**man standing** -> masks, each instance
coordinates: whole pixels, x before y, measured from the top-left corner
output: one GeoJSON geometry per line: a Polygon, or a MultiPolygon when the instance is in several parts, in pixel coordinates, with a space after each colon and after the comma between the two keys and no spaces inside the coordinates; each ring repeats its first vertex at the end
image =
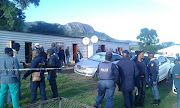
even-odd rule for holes
{"type": "Polygon", "coordinates": [[[180,108],[180,58],[175,60],[178,62],[176,63],[173,69],[173,78],[175,87],[177,91],[177,108],[180,108]]]}
{"type": "MultiPolygon", "coordinates": [[[[47,79],[48,79],[51,86],[51,91],[52,89],[53,94],[52,98],[54,98],[58,97],[58,93],[57,88],[56,79],[57,75],[56,74],[56,70],[50,70],[48,71],[48,75],[47,79]]],[[[47,52],[48,56],[50,57],[47,62],[47,67],[50,68],[58,68],[59,64],[58,66],[59,62],[57,58],[54,54],[54,50],[52,49],[48,49],[47,52]]]]}
{"type": "MultiPolygon", "coordinates": [[[[62,68],[63,64],[63,62],[65,58],[64,50],[63,49],[61,45],[58,55],[59,55],[59,58],[60,66],[58,67],[62,68]]],[[[60,72],[62,72],[62,69],[60,69],[60,72]]]]}
{"type": "Polygon", "coordinates": [[[121,81],[119,85],[119,90],[123,92],[125,107],[126,108],[132,108],[134,103],[133,102],[133,95],[132,93],[134,89],[135,85],[135,80],[139,74],[139,72],[136,65],[134,61],[131,61],[129,57],[129,53],[128,50],[124,50],[123,53],[123,57],[117,64],[118,68],[119,66],[120,77],[121,81]]]}
{"type": "Polygon", "coordinates": [[[137,107],[141,106],[140,107],[144,108],[145,91],[146,87],[146,80],[145,76],[147,71],[147,67],[145,62],[144,59],[144,52],[142,51],[136,51],[134,52],[138,55],[137,56],[134,60],[134,61],[136,64],[139,71],[139,75],[136,79],[136,85],[138,88],[135,94],[135,106],[137,107]]]}
{"type": "Polygon", "coordinates": [[[97,51],[95,52],[97,53],[102,52],[101,46],[99,46],[97,51]]]}
{"type": "MultiPolygon", "coordinates": [[[[11,71],[0,71],[1,79],[1,84],[0,101],[0,108],[4,108],[5,98],[6,100],[6,94],[9,88],[12,98],[13,108],[17,108],[21,107],[19,105],[19,83],[20,77],[19,77],[20,72],[18,70],[15,70],[11,71]]],[[[5,48],[5,53],[6,55],[2,58],[0,60],[0,69],[19,69],[19,65],[16,60],[16,59],[12,57],[13,55],[13,50],[10,48],[5,48]]]]}
{"type": "Polygon", "coordinates": [[[157,84],[159,79],[158,74],[159,68],[159,64],[158,60],[154,58],[154,52],[153,51],[149,51],[148,54],[148,58],[149,56],[150,62],[148,64],[148,70],[150,79],[151,87],[152,85],[152,90],[154,97],[154,99],[152,103],[150,104],[155,105],[159,105],[160,101],[160,98],[157,84]]]}
{"type": "MultiPolygon", "coordinates": [[[[20,44],[18,43],[14,43],[12,47],[13,49],[13,56],[15,59],[17,63],[18,67],[19,68],[20,68],[19,64],[19,60],[18,53],[20,49],[20,44]]],[[[8,103],[12,101],[12,96],[11,98],[10,90],[8,93],[8,97],[7,101],[8,103]]],[[[20,98],[20,92],[21,82],[19,79],[19,96],[20,98]]],[[[19,70],[19,76],[20,74],[19,78],[21,77],[21,73],[19,70]]]]}
{"type": "MultiPolygon", "coordinates": [[[[30,70],[26,72],[22,78],[23,80],[31,74],[32,74],[31,77],[30,83],[31,97],[31,104],[36,103],[37,91],[38,86],[40,89],[41,96],[41,100],[44,101],[46,100],[45,83],[44,77],[45,79],[44,73],[45,72],[40,70],[32,71],[34,70],[30,70]],[[32,80],[36,78],[33,77],[38,77],[39,80],[37,81],[32,80]],[[35,74],[38,73],[39,73],[39,75],[35,74]]],[[[32,53],[33,59],[29,67],[30,68],[45,68],[46,66],[46,62],[44,58],[40,56],[40,51],[38,49],[34,49],[32,53]]]]}
{"type": "Polygon", "coordinates": [[[94,106],[95,107],[97,108],[99,104],[101,104],[102,101],[106,93],[106,108],[113,108],[113,98],[116,84],[117,86],[119,82],[119,73],[118,69],[115,64],[111,63],[110,61],[112,57],[112,53],[110,51],[108,52],[107,52],[105,57],[105,61],[99,64],[97,72],[98,72],[100,79],[98,82],[98,95],[96,99],[96,102],[94,106]]]}
{"type": "Polygon", "coordinates": [[[66,59],[66,65],[69,66],[69,61],[70,55],[69,51],[69,47],[68,45],[65,51],[66,59]]]}
{"type": "Polygon", "coordinates": [[[56,47],[56,43],[52,43],[51,46],[50,50],[51,49],[53,49],[56,57],[59,59],[59,58],[56,47]]]}
{"type": "Polygon", "coordinates": [[[81,62],[80,61],[83,57],[80,51],[81,50],[77,50],[77,52],[75,58],[75,63],[81,62]]]}

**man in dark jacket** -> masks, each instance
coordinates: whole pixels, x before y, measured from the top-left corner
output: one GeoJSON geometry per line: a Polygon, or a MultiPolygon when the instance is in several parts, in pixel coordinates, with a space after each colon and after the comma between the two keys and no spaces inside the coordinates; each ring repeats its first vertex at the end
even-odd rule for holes
{"type": "Polygon", "coordinates": [[[65,51],[66,59],[66,65],[69,66],[69,61],[70,55],[69,51],[69,47],[68,45],[65,51]]]}
{"type": "Polygon", "coordinates": [[[83,57],[80,51],[81,50],[77,50],[77,52],[75,56],[75,63],[78,63],[83,57]]]}
{"type": "Polygon", "coordinates": [[[115,89],[115,85],[118,85],[119,81],[119,73],[118,69],[115,64],[111,63],[110,61],[112,57],[112,53],[110,52],[111,51],[107,52],[105,57],[105,61],[99,64],[97,72],[99,74],[100,80],[98,82],[98,95],[96,99],[96,104],[93,106],[97,108],[99,104],[101,104],[102,101],[106,93],[106,108],[113,108],[113,98],[115,89]]]}
{"type": "MultiPolygon", "coordinates": [[[[48,75],[47,79],[48,79],[51,86],[51,91],[52,89],[53,94],[52,98],[54,98],[58,97],[58,93],[57,88],[56,79],[57,75],[56,74],[56,70],[50,70],[48,71],[48,75]]],[[[54,50],[52,49],[48,49],[47,52],[48,56],[50,57],[47,62],[47,67],[50,68],[58,68],[58,66],[59,62],[57,58],[54,54],[54,50]]]]}
{"type": "MultiPolygon", "coordinates": [[[[45,101],[46,99],[45,84],[45,79],[44,81],[45,76],[44,75],[44,71],[40,71],[40,76],[41,80],[39,81],[32,81],[32,74],[31,77],[30,83],[31,97],[31,104],[36,103],[37,93],[38,86],[40,88],[41,98],[42,101],[45,101]]],[[[30,68],[45,68],[46,66],[46,62],[44,58],[40,56],[40,51],[38,49],[34,49],[36,50],[33,50],[32,55],[33,55],[33,59],[29,67],[30,68]]],[[[26,72],[22,78],[24,80],[31,74],[35,72],[39,72],[39,70],[30,70],[26,72]]]]}
{"type": "Polygon", "coordinates": [[[146,64],[144,60],[144,52],[142,51],[135,51],[135,52],[137,55],[136,59],[134,59],[134,61],[136,64],[139,71],[139,75],[136,79],[136,85],[138,88],[135,94],[135,106],[139,107],[137,106],[139,106],[143,108],[144,108],[145,91],[146,87],[146,80],[145,75],[146,77],[147,68],[146,64]]]}
{"type": "Polygon", "coordinates": [[[148,54],[148,58],[149,56],[150,62],[148,64],[148,68],[147,66],[150,79],[150,82],[152,87],[152,91],[154,96],[154,99],[152,103],[150,104],[155,105],[159,105],[160,101],[160,98],[157,84],[159,80],[159,75],[158,77],[159,71],[159,64],[158,60],[154,58],[154,52],[153,51],[149,51],[148,54]]]}
{"type": "MultiPolygon", "coordinates": [[[[62,68],[64,59],[65,59],[65,56],[63,47],[60,47],[59,54],[58,52],[59,57],[59,61],[60,63],[59,67],[62,68]]],[[[60,72],[62,72],[62,69],[60,69],[60,72]]]]}
{"type": "Polygon", "coordinates": [[[132,93],[134,89],[135,85],[135,77],[136,79],[139,74],[139,72],[136,65],[134,61],[131,61],[129,57],[129,54],[128,50],[124,50],[123,53],[123,57],[117,64],[118,68],[119,66],[120,78],[121,80],[119,86],[119,90],[123,92],[125,107],[126,108],[132,108],[133,104],[133,95],[132,93]]]}
{"type": "Polygon", "coordinates": [[[101,46],[99,46],[97,51],[95,52],[97,53],[102,52],[101,46]]]}

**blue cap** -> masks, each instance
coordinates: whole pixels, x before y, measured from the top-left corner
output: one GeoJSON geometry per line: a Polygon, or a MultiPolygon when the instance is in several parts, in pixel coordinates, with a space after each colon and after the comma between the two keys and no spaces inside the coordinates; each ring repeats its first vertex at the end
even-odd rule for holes
{"type": "Polygon", "coordinates": [[[106,56],[112,57],[112,53],[113,52],[110,51],[106,52],[106,56]]]}
{"type": "Polygon", "coordinates": [[[129,54],[129,51],[128,50],[124,50],[123,53],[129,54]]]}

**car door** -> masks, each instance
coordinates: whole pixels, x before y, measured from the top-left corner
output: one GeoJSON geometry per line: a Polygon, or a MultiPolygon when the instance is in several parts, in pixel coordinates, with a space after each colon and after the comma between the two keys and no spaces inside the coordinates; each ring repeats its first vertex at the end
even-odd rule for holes
{"type": "Polygon", "coordinates": [[[166,78],[167,74],[167,59],[165,57],[161,56],[158,57],[159,65],[159,81],[161,81],[166,78]]]}

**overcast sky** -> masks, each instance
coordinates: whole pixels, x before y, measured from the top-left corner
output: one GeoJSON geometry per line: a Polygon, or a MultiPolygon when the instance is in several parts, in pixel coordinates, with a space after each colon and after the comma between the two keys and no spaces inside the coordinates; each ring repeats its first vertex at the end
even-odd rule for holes
{"type": "Polygon", "coordinates": [[[180,0],[41,0],[40,5],[37,7],[31,5],[24,11],[26,16],[26,22],[39,21],[44,21],[49,23],[53,23],[66,24],[72,22],[79,22],[91,25],[96,31],[103,32],[112,37],[121,40],[136,40],[136,38],[140,33],[140,29],[147,27],[147,28],[156,30],[159,38],[161,42],[172,41],[180,44],[180,0]]]}

